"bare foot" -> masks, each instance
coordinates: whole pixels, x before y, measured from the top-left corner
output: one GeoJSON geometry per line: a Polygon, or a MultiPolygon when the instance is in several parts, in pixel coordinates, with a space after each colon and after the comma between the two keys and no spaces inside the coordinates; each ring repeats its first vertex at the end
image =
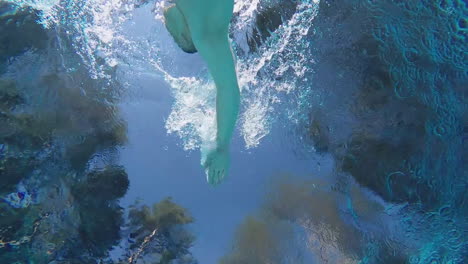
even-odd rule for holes
{"type": "Polygon", "coordinates": [[[204,169],[207,176],[207,180],[209,184],[216,185],[220,183],[227,174],[229,167],[230,159],[228,150],[221,150],[216,148],[209,151],[203,164],[204,169]]]}

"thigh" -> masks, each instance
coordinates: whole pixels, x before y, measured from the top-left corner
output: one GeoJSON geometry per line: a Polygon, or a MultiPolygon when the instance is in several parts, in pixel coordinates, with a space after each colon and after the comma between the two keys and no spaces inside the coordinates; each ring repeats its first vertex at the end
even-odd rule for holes
{"type": "Polygon", "coordinates": [[[179,9],[176,4],[172,4],[164,10],[165,25],[167,29],[175,41],[181,49],[188,53],[193,53],[197,51],[193,43],[191,33],[188,26],[187,22],[183,14],[179,9]]]}
{"type": "Polygon", "coordinates": [[[234,0],[176,0],[177,5],[184,14],[191,30],[193,34],[208,34],[223,31],[227,31],[232,15],[234,3],[234,0]]]}

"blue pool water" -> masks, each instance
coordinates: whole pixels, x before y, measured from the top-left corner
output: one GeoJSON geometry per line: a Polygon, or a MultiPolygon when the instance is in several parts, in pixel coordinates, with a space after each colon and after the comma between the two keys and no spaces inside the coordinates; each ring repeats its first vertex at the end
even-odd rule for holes
{"type": "Polygon", "coordinates": [[[215,134],[215,87],[201,58],[196,54],[186,54],[178,48],[164,27],[162,15],[166,2],[141,0],[2,0],[0,7],[0,263],[307,263],[466,263],[468,256],[467,223],[468,135],[467,39],[468,3],[463,0],[372,1],[368,0],[272,0],[236,1],[230,31],[241,92],[241,108],[231,150],[232,159],[230,174],[221,185],[215,187],[208,184],[200,162],[200,151],[215,134]]]}

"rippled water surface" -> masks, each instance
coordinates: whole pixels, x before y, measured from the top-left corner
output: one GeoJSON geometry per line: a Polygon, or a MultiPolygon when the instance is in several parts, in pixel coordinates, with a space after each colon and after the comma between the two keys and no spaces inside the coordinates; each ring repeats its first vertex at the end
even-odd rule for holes
{"type": "Polygon", "coordinates": [[[229,175],[220,186],[209,186],[200,163],[201,151],[215,136],[215,86],[199,54],[186,54],[178,48],[164,26],[163,11],[168,2],[155,0],[0,0],[0,263],[137,263],[184,264],[195,263],[247,264],[270,263],[407,263],[411,264],[468,263],[468,198],[466,193],[468,180],[468,48],[468,3],[464,0],[236,0],[230,32],[241,93],[241,108],[231,149],[232,161],[229,175]]]}

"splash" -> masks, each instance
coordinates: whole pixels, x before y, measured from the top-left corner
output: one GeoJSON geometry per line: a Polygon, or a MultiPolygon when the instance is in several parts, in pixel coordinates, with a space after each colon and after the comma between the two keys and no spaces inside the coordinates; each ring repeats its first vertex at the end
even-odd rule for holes
{"type": "MultiPolygon", "coordinates": [[[[18,3],[23,6],[30,6],[41,11],[41,23],[46,27],[56,29],[63,41],[71,41],[76,53],[80,56],[88,69],[92,78],[111,78],[105,70],[106,67],[125,68],[122,79],[131,78],[131,74],[149,73],[163,79],[170,85],[175,101],[166,123],[167,132],[179,136],[185,150],[194,150],[208,145],[213,141],[216,132],[215,111],[215,91],[213,82],[206,70],[187,76],[177,76],[175,69],[180,61],[176,61],[172,53],[176,46],[168,37],[157,37],[168,33],[163,32],[162,14],[166,1],[118,0],[93,0],[89,1],[67,0],[49,0],[39,1],[25,0],[18,3]],[[148,13],[153,12],[150,20],[144,22],[154,31],[144,37],[136,37],[127,32],[125,26],[129,24],[136,12],[141,10],[148,13]]],[[[261,9],[278,3],[274,1],[237,1],[234,9],[236,18],[231,27],[233,42],[238,59],[237,68],[242,97],[242,108],[238,124],[240,134],[244,139],[246,149],[258,146],[263,138],[268,135],[272,125],[278,118],[274,113],[277,106],[286,103],[283,95],[291,94],[301,86],[301,81],[310,69],[312,55],[306,38],[308,34],[312,34],[313,21],[318,11],[318,1],[300,1],[292,17],[274,30],[257,51],[245,52],[246,42],[256,25],[258,15],[261,9]]],[[[67,68],[72,72],[74,68],[73,62],[65,62],[67,68]]]]}
{"type": "MultiPolygon", "coordinates": [[[[276,29],[260,50],[254,53],[243,54],[237,49],[237,68],[243,108],[238,125],[246,147],[251,148],[258,146],[263,138],[269,133],[271,126],[275,119],[274,111],[276,105],[282,102],[280,98],[284,94],[290,93],[297,88],[297,80],[303,77],[308,70],[310,59],[306,59],[309,53],[308,44],[305,39],[313,25],[313,20],[317,13],[318,7],[318,2],[305,1],[298,4],[295,13],[291,19],[276,29]]],[[[184,139],[184,149],[196,149],[209,144],[215,138],[215,93],[213,81],[208,75],[176,78],[165,72],[165,79],[171,84],[176,102],[167,121],[166,127],[169,133],[175,133],[184,139]]],[[[231,27],[235,48],[246,44],[243,36],[251,34],[251,30],[255,25],[255,18],[261,5],[260,1],[238,1],[235,6],[236,20],[231,27]]]]}
{"type": "Polygon", "coordinates": [[[273,113],[276,105],[280,103],[282,94],[288,94],[300,87],[300,82],[310,70],[310,63],[313,63],[313,56],[310,52],[309,43],[305,40],[313,26],[313,22],[318,10],[318,2],[302,2],[296,8],[296,12],[288,22],[280,26],[271,36],[258,52],[240,58],[237,66],[240,85],[243,89],[243,102],[245,110],[241,115],[241,132],[248,148],[258,146],[262,138],[266,136],[274,119],[273,113]]]}
{"type": "MultiPolygon", "coordinates": [[[[135,0],[92,0],[88,1],[70,0],[45,0],[41,1],[29,0],[11,1],[20,7],[30,7],[39,11],[40,17],[39,23],[43,25],[45,28],[54,29],[61,43],[60,48],[67,47],[66,42],[70,42],[75,51],[81,58],[89,71],[90,77],[94,79],[103,78],[111,79],[110,75],[105,72],[106,67],[116,67],[119,63],[120,55],[132,45],[131,41],[123,36],[121,27],[124,22],[129,20],[132,16],[132,11],[139,5],[141,1],[135,0]]],[[[68,65],[63,65],[72,72],[77,67],[71,61],[68,65]]],[[[71,52],[67,50],[65,52],[71,52]]]]}
{"type": "Polygon", "coordinates": [[[186,77],[174,78],[168,75],[166,79],[170,84],[176,97],[176,101],[170,114],[166,122],[166,128],[169,133],[176,133],[184,142],[184,150],[192,150],[201,147],[202,141],[207,145],[215,141],[216,128],[215,113],[215,87],[213,82],[195,78],[196,77],[188,78],[186,77]]]}
{"type": "Polygon", "coordinates": [[[46,27],[48,27],[53,24],[57,22],[55,19],[57,12],[57,7],[59,4],[60,0],[44,0],[40,1],[32,0],[6,0],[6,2],[12,3],[17,5],[18,7],[22,8],[26,7],[30,7],[36,10],[40,11],[42,19],[39,22],[46,27]]]}

